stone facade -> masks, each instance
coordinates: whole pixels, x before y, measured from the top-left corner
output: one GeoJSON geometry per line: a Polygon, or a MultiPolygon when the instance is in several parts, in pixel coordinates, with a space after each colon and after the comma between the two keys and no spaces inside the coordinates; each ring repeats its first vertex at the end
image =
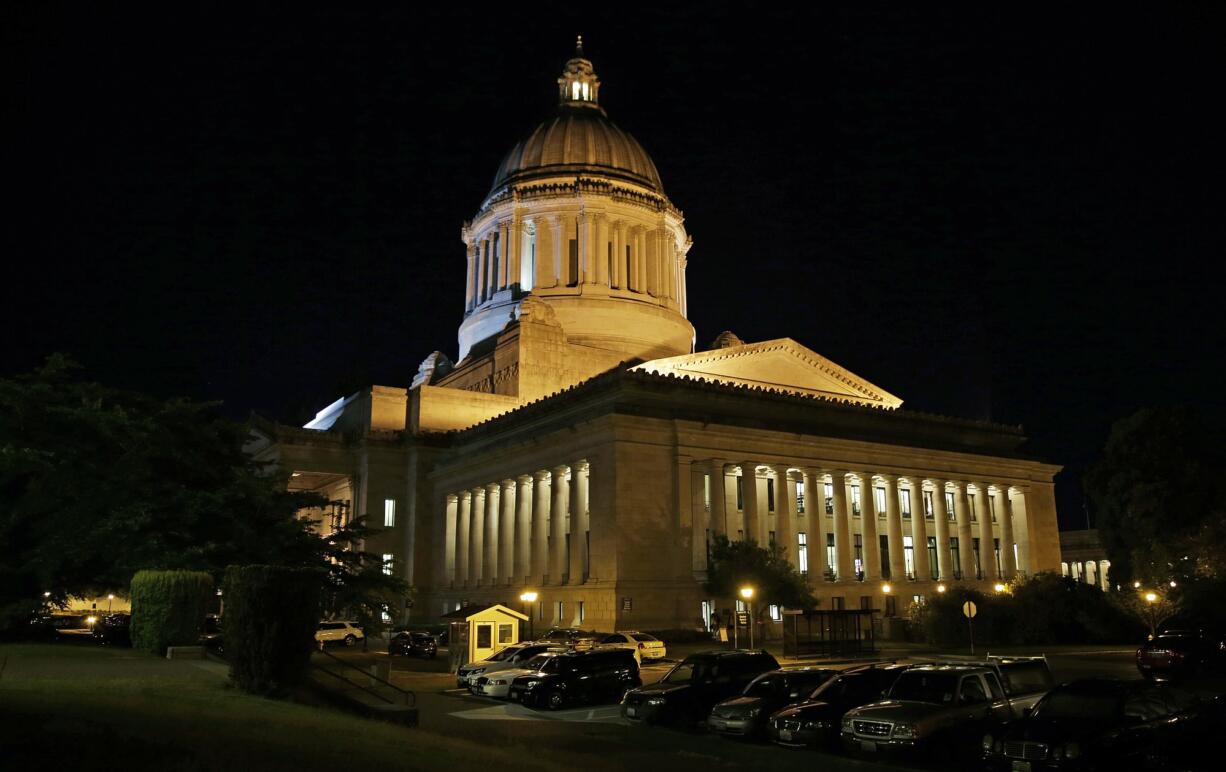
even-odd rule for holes
{"type": "Polygon", "coordinates": [[[519,594],[535,590],[537,624],[571,624],[606,630],[693,627],[733,601],[703,596],[709,544],[717,536],[777,543],[808,580],[822,607],[868,607],[903,615],[909,603],[959,582],[988,588],[1017,574],[1060,569],[1052,478],[1060,468],[1025,455],[1021,428],[906,411],[900,399],[789,338],[747,343],[726,331],[706,350],[695,350],[685,281],[691,240],[650,159],[634,139],[611,124],[598,102],[599,84],[590,62],[577,54],[559,78],[560,111],[508,154],[484,203],[462,231],[467,276],[457,361],[435,351],[422,364],[408,389],[376,386],[325,407],[304,429],[262,424],[249,450],[293,473],[290,486],[320,491],[339,503],[316,515],[323,527],[363,514],[376,531],[366,545],[415,587],[409,618],[428,622],[466,603],[518,605],[519,594]]]}

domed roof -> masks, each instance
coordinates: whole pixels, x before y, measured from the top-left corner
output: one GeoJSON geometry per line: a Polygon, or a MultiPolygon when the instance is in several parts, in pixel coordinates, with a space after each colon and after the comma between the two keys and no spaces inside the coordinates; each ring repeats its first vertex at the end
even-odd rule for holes
{"type": "Polygon", "coordinates": [[[657,170],[649,155],[631,135],[613,124],[601,110],[574,108],[563,105],[554,117],[543,122],[525,139],[515,145],[501,162],[492,188],[496,190],[508,183],[549,176],[588,174],[613,177],[642,185],[663,195],[663,187],[657,170]]]}
{"type": "Polygon", "coordinates": [[[582,56],[582,41],[580,37],[575,57],[568,61],[558,82],[559,106],[556,115],[540,124],[528,137],[514,146],[499,166],[491,192],[496,192],[509,183],[551,176],[590,174],[618,179],[642,185],[662,195],[664,191],[657,169],[648,154],[634,138],[611,122],[598,102],[600,83],[589,61],[582,56]]]}

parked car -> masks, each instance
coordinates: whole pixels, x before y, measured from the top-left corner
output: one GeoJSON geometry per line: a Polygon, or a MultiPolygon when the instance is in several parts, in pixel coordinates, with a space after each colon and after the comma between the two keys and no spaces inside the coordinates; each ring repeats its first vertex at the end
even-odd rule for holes
{"type": "Polygon", "coordinates": [[[34,619],[31,623],[30,628],[32,637],[37,638],[57,641],[90,639],[93,634],[93,628],[97,621],[97,616],[78,614],[44,614],[34,619]]]}
{"type": "Polygon", "coordinates": [[[815,689],[805,700],[785,707],[772,715],[767,724],[768,737],[775,743],[793,747],[809,747],[832,748],[838,745],[842,717],[848,710],[884,699],[896,677],[911,666],[891,664],[876,664],[844,670],[815,689]]]}
{"type": "Polygon", "coordinates": [[[767,722],[771,714],[787,705],[804,699],[815,689],[839,672],[833,668],[791,667],[763,673],[748,684],[740,695],[721,701],[713,707],[707,719],[707,729],[726,736],[758,737],[764,734],[767,722]]]}
{"type": "Polygon", "coordinates": [[[130,633],[130,615],[125,613],[114,613],[98,617],[91,631],[93,639],[102,645],[131,646],[130,633]]]}
{"type": "Polygon", "coordinates": [[[561,645],[580,650],[591,648],[599,638],[599,634],[593,631],[587,631],[576,628],[555,628],[551,629],[539,638],[537,642],[547,642],[557,645],[561,645]]]}
{"type": "Polygon", "coordinates": [[[341,642],[348,647],[352,647],[365,638],[364,632],[356,622],[348,621],[330,621],[319,623],[314,639],[319,643],[321,647],[331,643],[341,642]]]}
{"type": "Polygon", "coordinates": [[[887,699],[850,710],[842,717],[840,729],[844,747],[851,752],[873,755],[890,752],[908,756],[925,755],[965,758],[978,756],[978,742],[985,732],[1013,718],[1011,704],[994,669],[977,665],[921,665],[909,669],[899,675],[890,689],[887,699]]]}
{"type": "Polygon", "coordinates": [[[484,660],[468,663],[460,667],[457,672],[457,688],[470,688],[478,677],[511,668],[521,668],[532,658],[544,652],[552,650],[564,651],[565,647],[549,643],[531,642],[510,645],[500,650],[484,660]]]}
{"type": "Polygon", "coordinates": [[[1020,716],[1025,710],[1034,706],[1055,684],[1045,657],[1011,657],[989,656],[983,664],[995,670],[1009,700],[1015,716],[1020,716]]]}
{"type": "Polygon", "coordinates": [[[417,632],[401,632],[389,638],[388,651],[389,656],[401,655],[406,656],[420,656],[431,660],[436,656],[438,647],[433,636],[427,633],[417,632]]]}
{"type": "Polygon", "coordinates": [[[640,663],[644,660],[656,660],[663,659],[666,655],[667,651],[665,643],[651,635],[637,631],[620,631],[599,639],[598,645],[630,649],[636,652],[636,658],[640,663]]]}
{"type": "Polygon", "coordinates": [[[1220,761],[1208,760],[1220,741],[1223,714],[1220,696],[1206,699],[1179,688],[1140,681],[1086,679],[1060,685],[1047,694],[1027,715],[983,736],[981,743],[986,768],[1011,772],[1036,772],[1040,770],[1195,769],[1215,769],[1220,761]]]}
{"type": "Polygon", "coordinates": [[[471,676],[469,690],[476,695],[498,698],[508,698],[516,678],[520,676],[539,674],[549,667],[552,660],[570,650],[559,647],[551,647],[511,666],[471,676]]]}
{"type": "Polygon", "coordinates": [[[1221,670],[1226,660],[1226,641],[1222,636],[1211,634],[1201,630],[1167,630],[1139,648],[1136,653],[1137,668],[1144,677],[1156,681],[1177,680],[1188,676],[1201,675],[1221,670]]]}
{"type": "Polygon", "coordinates": [[[625,718],[650,724],[694,723],[705,719],[715,704],[739,693],[757,676],[767,671],[780,669],[778,663],[773,656],[764,651],[739,650],[725,651],[716,650],[690,655],[671,669],[659,682],[631,690],[621,702],[621,715],[625,718]]]}
{"type": "Polygon", "coordinates": [[[642,685],[637,658],[634,651],[627,649],[608,649],[580,652],[568,652],[550,658],[538,672],[515,677],[510,688],[509,697],[529,707],[543,707],[553,710],[580,705],[619,701],[627,691],[642,685]]]}

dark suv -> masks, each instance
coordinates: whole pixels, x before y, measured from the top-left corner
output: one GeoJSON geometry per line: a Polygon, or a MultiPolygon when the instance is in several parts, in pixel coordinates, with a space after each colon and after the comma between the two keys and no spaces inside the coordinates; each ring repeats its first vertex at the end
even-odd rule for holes
{"type": "Polygon", "coordinates": [[[779,663],[766,651],[734,650],[730,651],[712,651],[690,655],[668,672],[659,682],[633,690],[625,695],[621,707],[621,715],[626,718],[651,724],[692,723],[705,719],[715,704],[740,693],[754,678],[765,672],[779,669],[779,663]]]}
{"type": "Polygon", "coordinates": [[[769,737],[776,743],[793,747],[810,746],[833,748],[838,745],[842,717],[847,711],[882,699],[900,673],[907,669],[909,665],[877,664],[847,670],[823,684],[811,693],[806,700],[788,706],[772,715],[768,724],[769,737]]]}
{"type": "Polygon", "coordinates": [[[792,667],[764,673],[752,681],[740,695],[725,700],[715,705],[707,719],[708,729],[726,736],[757,737],[764,732],[767,720],[771,714],[787,705],[805,698],[815,689],[838,672],[832,668],[792,667]]]}
{"type": "Polygon", "coordinates": [[[508,697],[529,707],[544,707],[554,710],[577,705],[617,701],[629,690],[642,685],[634,650],[625,649],[607,649],[597,651],[569,652],[549,658],[538,672],[516,677],[509,688],[508,697]]]}

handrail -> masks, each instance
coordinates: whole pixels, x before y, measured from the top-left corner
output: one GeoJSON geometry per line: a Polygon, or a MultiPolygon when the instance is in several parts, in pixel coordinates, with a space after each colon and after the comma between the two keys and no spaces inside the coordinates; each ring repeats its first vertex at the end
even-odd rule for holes
{"type": "MultiPolygon", "coordinates": [[[[321,649],[320,652],[339,664],[356,671],[366,678],[380,682],[404,697],[405,705],[415,707],[416,703],[415,693],[401,688],[373,674],[326,651],[321,649]]],[[[391,704],[395,703],[379,694],[338,674],[317,665],[311,665],[320,671],[344,681],[391,704]]]]}

